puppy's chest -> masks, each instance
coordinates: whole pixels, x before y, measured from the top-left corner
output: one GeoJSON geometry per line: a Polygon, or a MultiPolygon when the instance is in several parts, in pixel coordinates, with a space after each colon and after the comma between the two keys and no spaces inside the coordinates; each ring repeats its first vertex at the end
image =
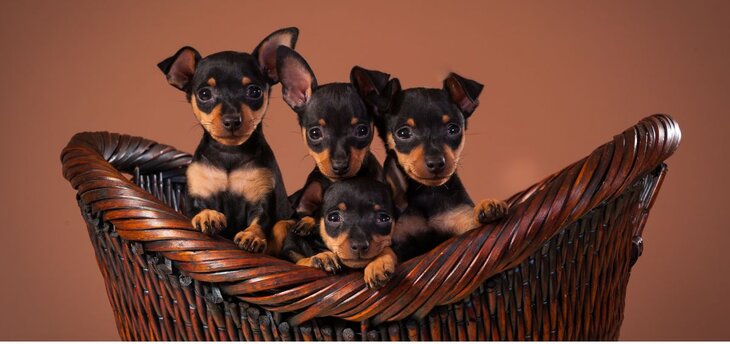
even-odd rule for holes
{"type": "Polygon", "coordinates": [[[273,190],[275,182],[275,177],[273,171],[269,168],[247,165],[229,171],[201,162],[194,162],[189,165],[186,173],[187,177],[188,192],[192,196],[203,198],[211,198],[223,193],[227,193],[244,198],[247,202],[256,202],[262,199],[273,190]]]}

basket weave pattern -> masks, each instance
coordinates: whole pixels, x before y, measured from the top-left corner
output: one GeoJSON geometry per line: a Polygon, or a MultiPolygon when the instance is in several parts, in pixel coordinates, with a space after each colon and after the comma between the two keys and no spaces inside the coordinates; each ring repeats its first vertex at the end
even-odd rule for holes
{"type": "Polygon", "coordinates": [[[184,194],[184,171],[191,157],[170,147],[137,137],[102,132],[76,134],[61,154],[64,175],[78,192],[78,199],[106,286],[121,338],[141,340],[491,340],[529,340],[614,339],[618,338],[630,269],[642,251],[641,232],[666,170],[662,162],[677,149],[681,137],[677,123],[665,115],[654,115],[621,133],[583,159],[508,199],[511,214],[505,219],[448,240],[430,252],[399,264],[391,282],[375,292],[364,286],[362,272],[333,275],[266,256],[243,252],[228,240],[208,236],[193,229],[188,218],[178,213],[184,194]],[[122,173],[133,174],[133,181],[122,173]]]}

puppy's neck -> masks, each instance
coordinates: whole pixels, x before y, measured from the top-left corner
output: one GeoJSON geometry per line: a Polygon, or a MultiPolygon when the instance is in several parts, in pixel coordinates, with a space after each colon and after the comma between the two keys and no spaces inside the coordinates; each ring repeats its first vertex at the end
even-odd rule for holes
{"type": "Polygon", "coordinates": [[[193,159],[196,161],[202,161],[214,166],[227,170],[229,170],[245,164],[255,159],[260,156],[264,147],[267,147],[261,126],[261,123],[245,142],[239,145],[226,145],[217,141],[206,131],[201,139],[200,143],[197,148],[193,159]]]}

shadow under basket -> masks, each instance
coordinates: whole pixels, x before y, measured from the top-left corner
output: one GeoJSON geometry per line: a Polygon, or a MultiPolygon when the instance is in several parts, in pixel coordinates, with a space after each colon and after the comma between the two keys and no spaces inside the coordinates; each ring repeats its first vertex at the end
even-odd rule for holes
{"type": "Polygon", "coordinates": [[[599,340],[618,339],[631,268],[643,251],[641,233],[666,171],[664,162],[678,147],[681,135],[677,123],[667,115],[653,115],[620,134],[584,158],[508,199],[511,214],[501,221],[471,231],[447,241],[430,252],[399,264],[390,283],[377,291],[366,288],[361,271],[332,275],[268,256],[243,252],[228,240],[206,235],[192,228],[189,219],[178,212],[185,194],[185,167],[191,162],[191,155],[142,138],[104,132],[76,134],[61,154],[64,176],[78,192],[77,199],[89,233],[121,338],[125,340],[599,340]]]}

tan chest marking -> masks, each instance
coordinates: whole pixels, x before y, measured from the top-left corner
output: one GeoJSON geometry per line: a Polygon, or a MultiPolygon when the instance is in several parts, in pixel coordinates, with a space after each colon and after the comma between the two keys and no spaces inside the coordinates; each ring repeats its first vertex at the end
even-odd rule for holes
{"type": "Polygon", "coordinates": [[[272,191],[275,185],[275,181],[273,173],[270,169],[264,168],[245,168],[233,171],[229,174],[229,192],[242,196],[248,201],[256,203],[272,191]]]}
{"type": "Polygon", "coordinates": [[[208,198],[216,194],[227,190],[228,186],[228,176],[225,171],[205,164],[193,162],[189,165],[186,172],[188,189],[190,195],[203,198],[208,198]]]}
{"type": "Polygon", "coordinates": [[[476,220],[473,207],[468,205],[462,205],[451,210],[434,216],[429,219],[428,223],[432,228],[436,229],[440,232],[454,235],[458,235],[479,226],[479,224],[476,220]]]}
{"type": "Polygon", "coordinates": [[[191,163],[187,170],[188,190],[190,194],[197,197],[208,198],[224,191],[228,191],[234,194],[242,196],[249,202],[256,202],[272,191],[275,185],[274,173],[270,169],[264,168],[243,168],[227,173],[223,170],[201,163],[191,163]]]}

